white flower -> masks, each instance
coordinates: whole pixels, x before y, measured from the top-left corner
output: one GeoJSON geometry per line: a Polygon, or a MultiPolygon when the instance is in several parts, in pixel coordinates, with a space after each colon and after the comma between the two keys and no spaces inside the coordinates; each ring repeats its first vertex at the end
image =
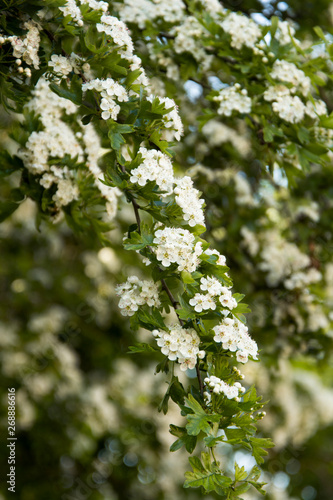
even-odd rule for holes
{"type": "Polygon", "coordinates": [[[64,206],[68,204],[74,200],[78,199],[79,195],[79,190],[76,184],[67,179],[59,180],[57,185],[58,187],[56,192],[52,199],[54,200],[57,206],[64,206]]]}
{"type": "Polygon", "coordinates": [[[280,85],[270,86],[268,88],[264,93],[264,98],[265,100],[270,102],[272,101],[276,101],[280,98],[291,95],[290,94],[290,89],[285,86],[281,84],[280,85]]]}
{"type": "Polygon", "coordinates": [[[182,328],[179,324],[173,324],[168,327],[168,332],[163,330],[154,330],[152,333],[157,340],[157,344],[161,349],[162,353],[166,355],[172,361],[178,361],[181,370],[184,371],[195,367],[198,358],[202,360],[205,356],[205,351],[199,350],[200,339],[195,330],[191,328],[187,329],[182,328]]]}
{"type": "Polygon", "coordinates": [[[120,106],[116,104],[116,102],[112,99],[108,99],[104,97],[101,101],[100,107],[102,111],[101,116],[104,120],[109,120],[107,119],[112,118],[114,120],[116,120],[120,111],[120,106]]]}
{"type": "Polygon", "coordinates": [[[231,116],[232,112],[236,111],[240,113],[249,113],[251,110],[251,105],[252,105],[250,97],[247,96],[247,89],[241,89],[239,83],[234,85],[223,89],[219,92],[219,95],[214,97],[214,101],[219,102],[218,114],[226,116],[231,116]]]}
{"type": "Polygon", "coordinates": [[[205,224],[204,214],[203,210],[204,200],[200,199],[200,195],[199,191],[194,188],[192,178],[185,176],[182,178],[175,180],[176,187],[174,188],[175,198],[176,203],[182,208],[184,215],[184,220],[188,222],[189,226],[193,227],[198,224],[203,225],[205,224]]]}
{"type": "Polygon", "coordinates": [[[201,311],[206,310],[210,309],[214,310],[216,309],[216,305],[214,299],[208,294],[198,294],[197,292],[193,298],[189,300],[189,304],[194,307],[195,311],[198,312],[203,312],[201,311]]]}
{"type": "Polygon", "coordinates": [[[286,96],[284,97],[279,97],[272,105],[273,110],[284,120],[293,123],[297,123],[303,120],[306,109],[306,107],[298,96],[286,96]]]}
{"type": "Polygon", "coordinates": [[[158,292],[158,285],[152,281],[143,281],[135,276],[130,276],[126,282],[121,284],[116,287],[116,294],[121,297],[119,303],[119,307],[121,310],[121,314],[125,316],[131,316],[140,308],[138,307],[146,304],[152,307],[160,307],[160,302],[158,292]]]}
{"type": "Polygon", "coordinates": [[[293,86],[290,90],[291,93],[295,93],[298,89],[305,97],[309,93],[311,86],[311,82],[310,78],[306,76],[302,70],[298,69],[296,65],[287,61],[283,60],[275,60],[272,71],[270,75],[273,79],[278,80],[282,82],[287,82],[292,84],[293,86]]]}
{"type": "Polygon", "coordinates": [[[163,132],[162,137],[164,140],[171,141],[175,139],[179,141],[183,133],[183,127],[181,119],[178,112],[178,108],[174,100],[167,97],[162,97],[153,95],[147,97],[148,101],[152,102],[157,97],[160,103],[164,103],[166,109],[173,108],[168,113],[163,115],[162,119],[165,125],[165,129],[163,132]]]}
{"type": "Polygon", "coordinates": [[[80,9],[77,5],[75,0],[67,0],[65,6],[59,8],[63,13],[64,17],[70,16],[75,23],[79,26],[83,26],[82,14],[81,13],[80,9]]]}
{"type": "Polygon", "coordinates": [[[255,22],[244,15],[239,14],[232,12],[225,18],[221,24],[224,31],[230,34],[231,38],[231,46],[238,50],[239,50],[244,46],[251,48],[254,48],[256,43],[258,39],[261,35],[261,31],[255,22]]]}
{"type": "Polygon", "coordinates": [[[55,73],[57,73],[63,76],[67,76],[72,70],[72,65],[68,58],[60,55],[54,54],[51,57],[51,59],[48,63],[49,66],[53,67],[55,73]]]}
{"type": "Polygon", "coordinates": [[[221,323],[213,328],[214,334],[214,341],[218,343],[222,343],[223,348],[231,351],[232,352],[236,352],[236,359],[243,363],[247,362],[249,354],[253,359],[257,359],[258,349],[256,342],[252,339],[248,333],[248,328],[241,322],[237,319],[225,318],[221,323]]]}
{"type": "Polygon", "coordinates": [[[161,194],[162,197],[169,196],[172,192],[174,178],[173,177],[173,168],[170,159],[164,154],[154,149],[150,150],[142,147],[139,150],[143,160],[139,166],[131,171],[130,181],[133,183],[137,183],[141,186],[145,186],[148,181],[155,181],[161,190],[166,192],[161,194]]]}
{"type": "MultiPolygon", "coordinates": [[[[231,386],[219,378],[215,376],[205,377],[204,382],[207,388],[215,394],[220,395],[218,394],[223,394],[229,399],[234,399],[238,398],[239,394],[244,392],[246,390],[237,382],[231,386]]],[[[208,400],[211,398],[207,398],[208,400]]]]}
{"type": "Polygon", "coordinates": [[[108,15],[101,15],[101,22],[97,23],[96,27],[99,32],[103,32],[107,35],[111,37],[114,43],[120,47],[125,47],[125,51],[118,52],[123,56],[121,57],[130,58],[133,54],[133,43],[128,29],[124,23],[115,17],[108,15]]]}
{"type": "Polygon", "coordinates": [[[199,264],[199,256],[202,252],[202,246],[201,242],[195,243],[195,236],[186,229],[178,228],[171,228],[167,227],[162,230],[160,229],[155,232],[153,243],[157,245],[154,249],[157,259],[161,262],[163,266],[168,267],[173,263],[178,264],[178,271],[194,272],[199,264]]]}
{"type": "Polygon", "coordinates": [[[313,102],[309,100],[306,104],[305,113],[312,118],[316,120],[321,116],[326,115],[327,115],[327,107],[325,102],[319,99],[313,102]]]}
{"type": "Polygon", "coordinates": [[[208,276],[207,278],[203,277],[200,279],[201,285],[200,283],[200,288],[202,291],[206,291],[211,295],[213,296],[220,295],[225,289],[217,278],[208,276]]]}
{"type": "Polygon", "coordinates": [[[206,249],[204,253],[204,254],[209,255],[216,255],[218,258],[215,265],[224,266],[226,265],[226,257],[222,255],[215,249],[206,249]]]}

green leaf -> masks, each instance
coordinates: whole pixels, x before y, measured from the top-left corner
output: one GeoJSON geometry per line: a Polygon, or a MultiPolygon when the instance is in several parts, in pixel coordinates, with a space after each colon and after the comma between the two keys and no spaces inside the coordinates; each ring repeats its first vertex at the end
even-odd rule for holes
{"type": "Polygon", "coordinates": [[[19,188],[15,188],[11,190],[10,195],[10,199],[9,199],[5,201],[0,201],[0,222],[2,222],[12,214],[19,206],[22,201],[24,201],[24,195],[20,189],[19,188]]]}
{"type": "Polygon", "coordinates": [[[129,346],[129,349],[128,353],[132,353],[149,352],[154,352],[158,351],[159,353],[159,349],[158,348],[146,343],[138,343],[133,346],[129,346]]]}
{"type": "Polygon", "coordinates": [[[191,487],[194,488],[203,487],[206,492],[214,491],[218,492],[229,487],[233,483],[232,479],[225,476],[222,473],[214,464],[209,464],[207,458],[205,454],[201,455],[205,460],[205,467],[197,457],[190,457],[189,460],[193,470],[193,472],[186,472],[185,474],[186,480],[183,487],[187,488],[191,487]]]}
{"type": "Polygon", "coordinates": [[[258,464],[262,464],[264,462],[264,458],[263,457],[268,455],[268,453],[265,448],[269,448],[274,447],[274,444],[272,440],[268,438],[259,438],[251,437],[249,440],[251,444],[252,448],[252,453],[258,464]]]}
{"type": "Polygon", "coordinates": [[[134,131],[134,126],[129,124],[119,124],[111,120],[108,120],[108,124],[109,128],[108,135],[109,138],[111,143],[111,147],[115,150],[119,150],[121,146],[125,144],[126,142],[122,134],[126,134],[131,133],[134,131]]]}
{"type": "Polygon", "coordinates": [[[326,38],[323,31],[321,27],[317,26],[316,26],[313,28],[318,37],[322,39],[322,40],[326,42],[326,38]]]}
{"type": "Polygon", "coordinates": [[[326,128],[333,128],[333,113],[332,113],[327,117],[321,117],[320,120],[320,126],[326,128]]]}
{"type": "Polygon", "coordinates": [[[7,176],[20,169],[23,168],[23,163],[21,159],[16,156],[12,157],[6,150],[2,150],[1,152],[0,150],[0,177],[4,177],[7,176]]]}
{"type": "Polygon", "coordinates": [[[251,312],[248,305],[244,303],[238,303],[238,305],[232,310],[233,314],[243,314],[251,312]]]}
{"type": "Polygon", "coordinates": [[[242,429],[234,429],[226,428],[225,431],[227,439],[229,444],[238,444],[242,442],[247,436],[247,433],[242,429]]]}
{"type": "Polygon", "coordinates": [[[63,98],[67,99],[80,106],[82,102],[82,87],[78,80],[76,74],[72,79],[70,89],[65,80],[62,80],[60,86],[52,82],[50,85],[51,90],[59,96],[63,98]]]}
{"type": "Polygon", "coordinates": [[[160,329],[164,330],[166,328],[162,317],[158,310],[154,307],[152,313],[147,312],[145,309],[141,308],[137,311],[136,315],[141,326],[151,331],[155,329],[160,329]]]}
{"type": "Polygon", "coordinates": [[[271,21],[271,30],[270,28],[272,38],[274,38],[274,36],[278,27],[279,22],[279,18],[276,16],[272,16],[271,21]]]}
{"type": "Polygon", "coordinates": [[[161,402],[158,407],[158,411],[161,412],[163,412],[164,415],[166,415],[168,411],[168,403],[170,396],[169,389],[168,389],[163,398],[161,402]]]}
{"type": "Polygon", "coordinates": [[[242,481],[246,478],[247,478],[247,473],[244,467],[245,466],[239,467],[237,463],[235,462],[235,482],[242,481]]]}
{"type": "Polygon", "coordinates": [[[244,294],[236,293],[234,293],[233,296],[234,300],[235,298],[237,302],[240,302],[245,296],[244,294]]]}
{"type": "Polygon", "coordinates": [[[186,393],[183,386],[179,381],[177,377],[174,377],[172,383],[170,387],[170,393],[171,399],[177,404],[181,404],[183,406],[186,393]]]}
{"type": "Polygon", "coordinates": [[[98,40],[99,36],[99,34],[95,26],[94,25],[90,25],[84,37],[84,41],[86,46],[89,50],[91,52],[95,54],[97,54],[101,53],[105,51],[105,47],[103,41],[103,37],[102,40],[98,40]],[[99,42],[99,45],[97,45],[97,42],[99,42]]]}
{"type": "Polygon", "coordinates": [[[19,204],[15,202],[10,201],[6,201],[4,202],[0,201],[0,222],[2,222],[12,214],[19,206],[19,204]]]}
{"type": "Polygon", "coordinates": [[[142,237],[138,232],[134,231],[130,233],[130,237],[124,240],[124,248],[127,250],[139,250],[145,247],[146,245],[142,238],[142,237]]]}
{"type": "Polygon", "coordinates": [[[170,451],[174,452],[181,448],[183,446],[185,446],[185,448],[190,454],[194,451],[197,441],[197,437],[195,436],[188,435],[185,428],[183,427],[178,427],[174,425],[170,424],[170,433],[179,438],[170,446],[170,451]]]}
{"type": "Polygon", "coordinates": [[[149,140],[157,146],[161,151],[169,156],[171,156],[171,153],[168,148],[169,147],[169,143],[167,141],[163,140],[161,140],[161,132],[158,130],[156,130],[150,135],[149,140]]]}
{"type": "Polygon", "coordinates": [[[215,422],[219,422],[221,417],[217,414],[207,414],[200,404],[196,401],[192,395],[189,395],[185,400],[188,407],[192,409],[193,414],[188,414],[187,417],[188,423],[186,426],[189,435],[198,435],[202,431],[206,433],[206,434],[210,434],[212,430],[210,423],[215,422]]]}
{"type": "Polygon", "coordinates": [[[186,271],[182,271],[181,274],[181,278],[184,283],[189,284],[197,282],[192,278],[192,274],[186,271]]]}
{"type": "Polygon", "coordinates": [[[216,437],[214,435],[210,435],[203,438],[203,440],[207,447],[212,447],[216,446],[217,443],[224,441],[224,436],[220,436],[216,437]]]}
{"type": "Polygon", "coordinates": [[[257,491],[263,495],[266,495],[266,491],[261,487],[265,485],[268,484],[264,482],[258,483],[260,482],[249,481],[249,483],[257,489],[257,491]]]}

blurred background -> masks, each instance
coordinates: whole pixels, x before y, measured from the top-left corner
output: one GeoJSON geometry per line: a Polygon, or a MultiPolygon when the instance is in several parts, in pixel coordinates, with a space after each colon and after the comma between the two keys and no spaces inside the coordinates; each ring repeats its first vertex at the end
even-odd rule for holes
{"type": "MultiPolygon", "coordinates": [[[[117,216],[108,235],[112,247],[104,247],[92,238],[76,237],[64,221],[53,224],[38,220],[35,203],[27,199],[0,226],[0,342],[1,386],[0,403],[1,433],[0,462],[1,500],[13,497],[6,485],[8,451],[6,445],[7,388],[16,388],[17,461],[16,478],[17,498],[24,500],[135,500],[194,500],[202,498],[201,491],[182,490],[184,472],[189,469],[184,451],[168,452],[174,439],[169,433],[169,423],[181,425],[182,418],[171,402],[167,416],[158,413],[157,408],[165,391],[165,375],[153,373],[163,355],[129,354],[129,347],[138,341],[151,342],[149,331],[130,332],[129,321],[119,314],[114,286],[133,274],[144,277],[146,272],[139,259],[121,248],[122,236],[134,218],[124,199],[120,199],[117,216]]],[[[185,139],[176,149],[175,168],[192,176],[207,202],[207,224],[210,241],[226,257],[237,292],[244,292],[252,311],[248,319],[250,332],[261,350],[261,363],[250,362],[242,369],[247,385],[254,383],[268,404],[259,432],[273,438],[277,446],[270,450],[262,478],[267,482],[267,500],[331,500],[333,496],[333,369],[332,360],[333,306],[333,172],[331,165],[313,170],[293,186],[279,173],[272,179],[262,177],[260,163],[266,154],[243,122],[230,118],[229,132],[211,121],[200,130],[195,123],[202,110],[203,88],[190,82],[181,88],[154,65],[143,44],[138,42],[137,49],[158,89],[178,102],[185,127],[185,139]]],[[[333,4],[327,0],[278,2],[243,0],[231,0],[223,5],[232,10],[245,12],[262,24],[273,15],[293,21],[304,44],[311,36],[311,27],[318,25],[331,33],[333,22],[333,4]]],[[[13,154],[19,146],[10,136],[21,118],[0,113],[0,143],[13,154]]],[[[226,469],[232,471],[234,460],[249,469],[255,464],[242,449],[233,454],[228,445],[220,445],[219,458],[226,469]]],[[[0,193],[2,198],[21,181],[17,172],[1,178],[0,193]]],[[[250,491],[243,499],[256,500],[260,495],[250,491]]],[[[130,26],[139,40],[140,29],[130,26]]],[[[189,371],[183,377],[195,378],[195,374],[189,371]]],[[[333,103],[329,90],[325,102],[333,103]]]]}

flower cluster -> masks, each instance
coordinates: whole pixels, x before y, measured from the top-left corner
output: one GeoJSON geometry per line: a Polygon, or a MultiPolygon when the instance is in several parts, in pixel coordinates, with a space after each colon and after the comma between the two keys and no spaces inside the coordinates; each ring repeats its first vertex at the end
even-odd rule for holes
{"type": "Polygon", "coordinates": [[[214,249],[206,249],[204,253],[206,255],[211,256],[215,256],[217,257],[216,261],[216,265],[221,266],[225,266],[226,264],[226,257],[218,252],[218,250],[214,249]]]}
{"type": "Polygon", "coordinates": [[[221,24],[223,30],[231,36],[231,46],[238,50],[245,46],[250,48],[254,48],[256,43],[258,39],[261,35],[261,30],[254,21],[250,19],[243,15],[232,12],[225,18],[221,24]]]}
{"type": "Polygon", "coordinates": [[[44,79],[40,79],[33,92],[34,98],[28,103],[27,108],[39,114],[39,118],[45,130],[38,132],[34,131],[30,136],[25,146],[25,150],[21,151],[20,155],[27,169],[34,174],[40,174],[50,171],[49,158],[64,158],[66,154],[73,158],[77,158],[78,163],[83,161],[83,149],[73,131],[61,118],[62,114],[66,113],[67,115],[74,114],[78,108],[70,101],[59,97],[50,90],[48,84],[44,79]]]}
{"type": "Polygon", "coordinates": [[[196,293],[193,298],[190,299],[189,304],[194,307],[195,311],[199,313],[205,310],[215,310],[217,306],[216,301],[217,299],[220,302],[221,306],[227,308],[231,310],[237,306],[237,302],[232,296],[232,294],[228,287],[223,286],[217,278],[208,276],[208,278],[202,277],[200,281],[200,289],[207,292],[206,294],[196,293]]]}
{"type": "Polygon", "coordinates": [[[115,99],[119,102],[123,102],[128,101],[128,95],[125,88],[120,84],[116,82],[111,78],[108,78],[104,80],[99,79],[95,79],[83,84],[82,87],[83,92],[86,92],[88,90],[95,90],[101,94],[101,100],[100,107],[102,111],[101,116],[104,120],[108,120],[110,118],[116,120],[120,111],[120,107],[115,100],[115,99]]]}
{"type": "MultiPolygon", "coordinates": [[[[162,135],[162,139],[169,141],[173,140],[174,138],[179,141],[183,133],[183,125],[180,117],[178,112],[178,108],[174,100],[167,97],[162,97],[158,96],[159,102],[165,104],[165,109],[173,108],[167,114],[163,115],[163,120],[165,128],[162,135]]],[[[147,97],[148,101],[152,102],[157,96],[151,95],[147,97]]]]}
{"type": "Polygon", "coordinates": [[[225,11],[224,7],[221,4],[218,0],[199,0],[201,4],[211,16],[218,19],[219,18],[218,14],[223,14],[225,11]]]}
{"type": "Polygon", "coordinates": [[[142,157],[143,161],[139,166],[131,171],[130,182],[139,184],[141,186],[145,186],[148,181],[154,181],[164,193],[161,196],[166,196],[171,194],[173,189],[173,183],[174,181],[172,164],[168,156],[155,149],[148,149],[141,147],[138,152],[142,157]]]}
{"type": "Polygon", "coordinates": [[[125,58],[129,58],[133,56],[133,43],[128,29],[124,23],[117,18],[109,15],[102,15],[100,20],[101,22],[96,25],[97,31],[106,33],[106,35],[110,36],[115,44],[121,47],[124,46],[126,50],[119,51],[119,54],[125,58]]]}
{"type": "Polygon", "coordinates": [[[267,271],[266,279],[268,286],[275,286],[291,274],[302,270],[311,264],[311,260],[309,256],[300,251],[300,249],[294,244],[287,241],[274,231],[270,231],[265,234],[264,248],[261,253],[262,262],[258,265],[260,270],[267,271]]]}
{"type": "MultiPolygon", "coordinates": [[[[76,0],[66,0],[65,5],[58,9],[63,12],[64,17],[70,16],[73,22],[79,26],[83,26],[83,22],[81,10],[77,4],[76,0]]],[[[108,8],[108,4],[104,1],[92,0],[79,0],[80,5],[87,5],[93,10],[99,11],[106,12],[108,8]]]]}
{"type": "Polygon", "coordinates": [[[193,227],[198,224],[203,225],[205,224],[204,214],[203,210],[204,200],[200,199],[200,192],[193,187],[193,182],[191,178],[187,176],[183,177],[175,180],[176,187],[174,188],[175,200],[178,205],[182,208],[184,216],[184,220],[188,222],[189,226],[193,227]]]}
{"type": "Polygon", "coordinates": [[[201,23],[193,16],[188,16],[183,23],[175,27],[171,30],[171,34],[175,36],[173,48],[176,53],[180,54],[186,52],[191,53],[197,62],[201,62],[204,70],[208,70],[212,61],[212,56],[208,54],[202,45],[201,41],[205,35],[205,30],[201,23]]]}
{"type": "Polygon", "coordinates": [[[79,120],[77,125],[84,131],[75,133],[62,119],[63,115],[75,115],[77,111],[77,106],[67,99],[61,98],[51,91],[45,79],[40,78],[33,92],[34,97],[27,103],[27,108],[38,116],[45,130],[38,132],[32,132],[23,150],[19,154],[28,170],[35,175],[41,175],[39,182],[46,190],[53,185],[57,185],[57,191],[52,197],[58,207],[64,206],[74,200],[78,199],[79,193],[74,171],[65,166],[60,167],[56,165],[49,164],[51,159],[56,163],[56,158],[63,158],[68,154],[72,159],[77,158],[77,162],[83,162],[86,155],[88,169],[94,177],[96,186],[106,201],[106,209],[109,221],[114,218],[117,208],[117,200],[120,193],[117,188],[107,186],[99,179],[103,178],[103,173],[96,163],[101,153],[100,139],[91,123],[83,127],[79,120]]]}
{"type": "Polygon", "coordinates": [[[248,332],[248,328],[241,322],[237,319],[228,318],[224,318],[221,323],[213,328],[215,334],[214,337],[215,342],[222,343],[224,349],[228,349],[232,352],[236,352],[236,360],[245,364],[248,360],[249,355],[255,360],[257,359],[258,349],[256,342],[251,338],[248,332]]]}
{"type": "Polygon", "coordinates": [[[274,38],[279,41],[280,45],[286,45],[292,42],[291,36],[292,38],[295,34],[295,28],[287,21],[280,21],[279,20],[277,29],[274,35],[274,38]]]}
{"type": "Polygon", "coordinates": [[[133,316],[140,306],[147,305],[150,307],[160,307],[160,302],[158,292],[158,285],[152,281],[142,280],[135,276],[130,276],[125,283],[117,285],[116,290],[116,294],[121,297],[119,303],[119,307],[123,316],[133,316]]]}
{"type": "MultiPolygon", "coordinates": [[[[218,395],[223,394],[229,399],[235,399],[239,402],[239,393],[244,393],[245,389],[239,382],[235,382],[232,386],[229,385],[218,377],[212,375],[212,376],[204,378],[204,381],[206,385],[213,393],[218,395]]],[[[210,397],[210,392],[204,392],[205,399],[209,401],[210,397]]]]}
{"type": "Polygon", "coordinates": [[[249,113],[251,110],[251,99],[247,95],[247,89],[241,89],[241,87],[238,83],[234,85],[223,89],[219,92],[219,95],[214,97],[214,101],[219,102],[218,115],[231,116],[232,112],[236,111],[240,113],[249,113]]]}
{"type": "Polygon", "coordinates": [[[83,60],[77,54],[73,53],[69,57],[65,57],[60,55],[54,54],[51,56],[51,60],[48,63],[49,66],[53,67],[54,72],[59,76],[63,78],[73,71],[77,74],[79,74],[81,65],[83,60]]]}
{"type": "Polygon", "coordinates": [[[152,333],[157,339],[157,345],[161,348],[161,352],[165,355],[172,361],[178,361],[181,370],[185,371],[188,369],[193,369],[197,363],[197,359],[203,359],[205,356],[205,351],[199,350],[200,339],[195,330],[192,328],[187,329],[183,328],[178,324],[168,326],[168,331],[160,330],[153,330],[152,333]]]}
{"type": "Polygon", "coordinates": [[[83,23],[81,11],[77,4],[75,0],[66,0],[65,6],[59,7],[59,10],[63,12],[64,17],[70,16],[71,17],[73,22],[79,26],[83,26],[84,23],[83,23]]]}
{"type": "Polygon", "coordinates": [[[305,112],[311,118],[318,121],[318,117],[325,115],[327,115],[327,107],[325,102],[319,99],[312,101],[308,101],[306,105],[305,112]]]}
{"type": "Polygon", "coordinates": [[[158,18],[162,18],[165,22],[172,23],[177,22],[184,17],[185,6],[182,0],[174,0],[171,2],[162,2],[159,0],[124,0],[123,4],[119,4],[119,12],[122,20],[127,23],[135,23],[140,29],[144,29],[147,22],[151,22],[158,18]]]}
{"type": "Polygon", "coordinates": [[[154,249],[157,259],[161,262],[164,267],[169,267],[172,263],[176,263],[178,266],[178,271],[183,271],[194,272],[199,264],[199,257],[202,253],[202,242],[197,242],[196,244],[194,235],[186,229],[169,227],[165,227],[164,229],[158,229],[155,233],[153,242],[156,246],[154,249]]]}
{"type": "Polygon", "coordinates": [[[273,86],[269,86],[265,91],[263,95],[265,100],[269,102],[281,100],[280,99],[284,100],[283,99],[283,98],[290,95],[290,90],[284,85],[281,84],[273,86]]]}
{"type": "Polygon", "coordinates": [[[238,151],[240,155],[245,156],[249,154],[251,150],[251,144],[248,138],[235,130],[216,120],[212,119],[207,122],[202,128],[202,132],[207,139],[209,145],[214,147],[222,144],[226,142],[230,142],[233,148],[238,151]]]}
{"type": "Polygon", "coordinates": [[[299,90],[303,96],[308,95],[311,87],[311,82],[310,78],[306,76],[302,70],[298,69],[296,65],[287,61],[278,59],[274,63],[272,71],[270,75],[273,79],[278,81],[285,82],[292,84],[290,91],[293,94],[299,90]]]}
{"type": "Polygon", "coordinates": [[[19,73],[25,72],[27,76],[31,76],[31,72],[30,68],[23,69],[21,66],[22,60],[30,66],[32,65],[35,69],[39,69],[39,64],[40,62],[38,54],[40,41],[39,29],[37,24],[34,21],[30,20],[24,23],[23,27],[28,30],[24,38],[13,36],[3,37],[5,36],[0,35],[0,45],[6,42],[10,42],[13,49],[13,55],[16,59],[16,63],[19,67],[18,69],[19,73]]]}
{"type": "Polygon", "coordinates": [[[287,289],[292,290],[297,288],[302,289],[306,288],[310,284],[319,282],[322,278],[322,274],[316,268],[311,268],[305,271],[299,271],[292,274],[289,278],[284,281],[284,285],[287,289]]]}
{"type": "Polygon", "coordinates": [[[280,117],[282,119],[291,123],[297,123],[303,120],[306,108],[301,100],[298,96],[294,96],[286,95],[287,96],[277,98],[276,102],[273,102],[272,107],[273,111],[277,113],[280,117]]]}
{"type": "Polygon", "coordinates": [[[319,116],[327,114],[327,108],[325,103],[321,100],[308,101],[305,106],[299,97],[290,95],[291,90],[292,90],[281,84],[268,87],[264,94],[264,99],[270,102],[274,101],[272,105],[273,110],[283,119],[292,123],[298,123],[303,119],[306,114],[313,119],[317,120],[319,116]]]}
{"type": "Polygon", "coordinates": [[[98,10],[96,11],[102,10],[100,11],[106,12],[108,9],[108,3],[101,0],[80,0],[80,4],[83,5],[87,5],[93,10],[98,10]]]}

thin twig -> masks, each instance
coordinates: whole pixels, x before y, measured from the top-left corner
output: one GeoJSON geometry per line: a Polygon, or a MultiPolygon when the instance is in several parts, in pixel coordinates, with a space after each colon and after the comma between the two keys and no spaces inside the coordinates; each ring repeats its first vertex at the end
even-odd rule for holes
{"type": "MultiPolygon", "coordinates": [[[[161,280],[162,288],[167,294],[170,301],[174,309],[179,321],[180,325],[184,327],[184,322],[177,313],[177,308],[179,307],[179,303],[175,299],[165,280],[162,278],[161,280]]],[[[140,230],[141,220],[139,212],[140,207],[137,203],[132,194],[131,195],[131,201],[134,211],[138,228],[138,232],[140,235],[140,230]]],[[[196,365],[196,372],[201,396],[203,397],[203,385],[198,362],[196,365]]],[[[124,166],[120,165],[122,172],[125,173],[126,171],[124,166]]],[[[147,249],[153,253],[153,250],[149,245],[147,249]]],[[[163,271],[159,268],[158,268],[161,272],[163,271]]]]}
{"type": "Polygon", "coordinates": [[[203,389],[203,384],[199,367],[199,363],[197,361],[196,368],[196,372],[199,384],[199,386],[201,397],[203,397],[204,390],[203,389]]]}

